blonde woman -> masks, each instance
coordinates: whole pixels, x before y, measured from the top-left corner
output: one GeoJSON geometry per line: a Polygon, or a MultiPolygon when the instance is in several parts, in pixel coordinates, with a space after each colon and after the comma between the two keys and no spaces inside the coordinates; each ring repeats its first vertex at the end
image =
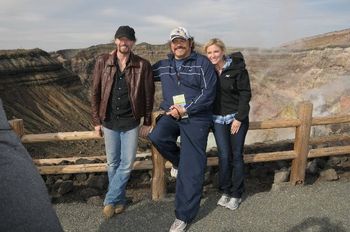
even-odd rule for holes
{"type": "Polygon", "coordinates": [[[251,92],[249,76],[245,66],[243,55],[239,51],[228,56],[225,55],[225,44],[219,39],[215,38],[208,41],[204,46],[204,51],[209,59],[215,66],[218,76],[216,97],[214,105],[214,117],[213,115],[214,126],[213,131],[218,148],[219,164],[219,191],[223,193],[217,204],[232,210],[237,209],[241,202],[241,198],[244,191],[244,172],[243,151],[245,139],[249,126],[249,112],[250,108],[249,104],[251,97],[251,92]]]}

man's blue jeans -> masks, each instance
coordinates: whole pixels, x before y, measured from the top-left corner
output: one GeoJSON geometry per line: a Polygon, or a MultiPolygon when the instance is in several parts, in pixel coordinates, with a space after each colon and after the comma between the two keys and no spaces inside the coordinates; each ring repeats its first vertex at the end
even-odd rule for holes
{"type": "Polygon", "coordinates": [[[119,131],[111,130],[105,127],[103,127],[107,159],[107,163],[109,183],[108,191],[104,201],[104,205],[114,205],[119,204],[126,205],[126,186],[129,179],[130,175],[136,155],[137,146],[138,142],[138,135],[139,127],[126,131],[119,131]]]}
{"type": "Polygon", "coordinates": [[[245,139],[249,126],[249,119],[248,119],[242,121],[239,131],[233,135],[231,133],[231,124],[224,124],[214,123],[214,134],[216,142],[218,148],[219,164],[219,190],[225,194],[237,198],[241,198],[244,191],[244,167],[243,152],[245,139]],[[231,177],[233,172],[233,178],[231,177]]]}

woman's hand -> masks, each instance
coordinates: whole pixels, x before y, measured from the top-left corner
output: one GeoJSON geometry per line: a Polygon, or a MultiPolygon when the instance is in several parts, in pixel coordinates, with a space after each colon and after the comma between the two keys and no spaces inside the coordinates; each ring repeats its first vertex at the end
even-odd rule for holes
{"type": "Polygon", "coordinates": [[[235,119],[234,120],[232,123],[231,128],[231,134],[236,134],[238,132],[241,125],[241,122],[235,119]]]}

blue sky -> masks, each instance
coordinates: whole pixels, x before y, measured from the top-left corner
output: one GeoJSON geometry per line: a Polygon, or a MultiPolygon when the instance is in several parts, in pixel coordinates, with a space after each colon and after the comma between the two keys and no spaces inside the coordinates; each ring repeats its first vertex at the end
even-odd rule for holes
{"type": "Polygon", "coordinates": [[[135,28],[138,42],[147,42],[153,44],[162,44],[166,42],[171,29],[177,26],[183,26],[187,28],[197,41],[202,43],[213,37],[219,37],[230,47],[274,47],[293,40],[309,36],[350,28],[350,0],[243,0],[239,1],[231,0],[179,0],[175,1],[159,0],[138,1],[134,0],[123,1],[99,0],[61,0],[57,1],[43,0],[0,0],[0,49],[33,48],[38,47],[47,51],[71,48],[82,48],[111,41],[119,25],[129,25],[135,28]]]}

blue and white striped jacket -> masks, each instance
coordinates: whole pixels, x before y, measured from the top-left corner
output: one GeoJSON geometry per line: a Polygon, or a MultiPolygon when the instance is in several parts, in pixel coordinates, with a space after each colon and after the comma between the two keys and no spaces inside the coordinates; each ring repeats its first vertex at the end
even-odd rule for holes
{"type": "Polygon", "coordinates": [[[173,105],[173,96],[184,94],[186,102],[185,108],[189,117],[211,117],[213,104],[216,93],[216,84],[217,76],[214,67],[210,61],[204,56],[193,51],[190,56],[186,58],[178,71],[177,71],[173,54],[169,54],[167,59],[159,61],[153,65],[153,69],[154,77],[156,81],[160,80],[162,85],[163,101],[160,106],[163,110],[168,111],[171,105],[173,105]]]}

